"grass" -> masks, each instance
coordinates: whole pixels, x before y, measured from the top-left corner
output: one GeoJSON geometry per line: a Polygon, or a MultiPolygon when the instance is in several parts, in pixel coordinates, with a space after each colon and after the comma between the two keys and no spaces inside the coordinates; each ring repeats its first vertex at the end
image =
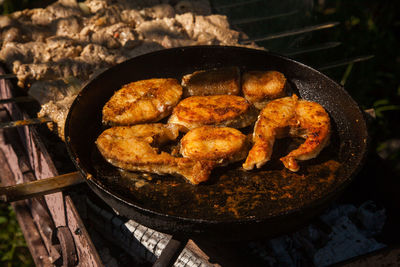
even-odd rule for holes
{"type": "Polygon", "coordinates": [[[15,266],[33,266],[33,260],[28,249],[23,235],[16,219],[14,211],[11,206],[1,203],[0,204],[0,266],[8,267],[15,266]]]}
{"type": "MultiPolygon", "coordinates": [[[[341,21],[340,25],[332,30],[322,32],[308,38],[310,42],[318,43],[324,41],[338,41],[343,44],[340,48],[321,54],[312,54],[312,60],[321,62],[328,57],[335,59],[350,57],[357,55],[374,55],[374,58],[364,62],[352,64],[324,72],[335,80],[342,83],[350,94],[363,109],[374,108],[376,113],[376,121],[371,125],[370,132],[373,138],[370,150],[378,152],[387,148],[387,140],[395,139],[400,137],[400,124],[398,119],[400,115],[400,57],[399,53],[400,21],[396,16],[400,6],[400,1],[348,0],[319,0],[314,3],[314,12],[303,15],[316,23],[331,21],[341,21]]],[[[16,221],[14,213],[10,207],[0,203],[0,264],[6,266],[29,266],[33,264],[16,221]]],[[[34,0],[5,0],[0,8],[0,13],[9,13],[22,8],[35,7],[52,1],[34,0]]],[[[398,149],[390,152],[387,159],[394,166],[400,162],[400,153],[398,149]]]]}

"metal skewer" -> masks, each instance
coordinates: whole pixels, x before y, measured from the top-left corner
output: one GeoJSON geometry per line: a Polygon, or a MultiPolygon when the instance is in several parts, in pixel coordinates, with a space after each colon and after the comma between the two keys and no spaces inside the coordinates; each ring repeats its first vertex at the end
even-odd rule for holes
{"type": "Polygon", "coordinates": [[[39,118],[34,118],[22,120],[12,121],[8,122],[4,122],[0,123],[0,129],[10,128],[26,126],[46,123],[53,122],[50,118],[46,117],[43,117],[39,118]]]}
{"type": "Polygon", "coordinates": [[[367,55],[365,56],[360,56],[346,59],[335,61],[325,65],[319,67],[315,67],[319,70],[326,70],[332,68],[343,66],[348,64],[353,63],[365,61],[373,58],[375,56],[373,55],[367,55]]]}
{"type": "Polygon", "coordinates": [[[223,9],[238,8],[251,4],[263,1],[261,0],[246,0],[248,1],[244,1],[235,3],[226,4],[224,5],[214,6],[214,9],[220,10],[223,9]]]}
{"type": "Polygon", "coordinates": [[[19,97],[4,99],[0,99],[0,104],[13,103],[23,103],[36,101],[35,99],[30,96],[23,96],[19,97]]]}
{"type": "Polygon", "coordinates": [[[249,44],[253,42],[265,41],[285,37],[291,36],[314,31],[319,30],[330,28],[334,27],[340,24],[339,22],[328,22],[330,23],[325,23],[317,25],[310,26],[298,29],[291,30],[289,31],[285,31],[265,36],[261,37],[243,40],[240,42],[244,44],[249,44]]]}
{"type": "Polygon", "coordinates": [[[279,52],[282,53],[284,55],[288,56],[292,56],[302,54],[323,50],[331,48],[334,48],[342,44],[340,43],[342,42],[328,42],[308,47],[304,47],[297,49],[290,50],[279,52]]]}
{"type": "MultiPolygon", "coordinates": [[[[5,122],[0,122],[0,129],[10,128],[26,126],[38,124],[48,123],[53,121],[50,118],[46,117],[42,117],[40,118],[32,118],[21,120],[5,122]]],[[[5,99],[0,99],[0,105],[10,103],[24,103],[36,101],[35,99],[30,96],[22,96],[18,97],[5,99]]]]}
{"type": "Polygon", "coordinates": [[[289,12],[272,15],[271,15],[260,17],[247,18],[234,20],[230,23],[233,25],[238,25],[252,23],[261,21],[266,20],[270,20],[287,16],[290,16],[295,14],[298,13],[298,10],[294,10],[289,12]]]}
{"type": "Polygon", "coordinates": [[[8,186],[0,187],[0,201],[7,202],[11,202],[29,198],[40,195],[48,194],[56,192],[61,190],[67,187],[81,183],[85,181],[85,180],[79,172],[74,172],[62,175],[30,182],[8,186]]]}
{"type": "Polygon", "coordinates": [[[17,75],[13,74],[0,74],[0,79],[8,79],[17,78],[17,75]]]}

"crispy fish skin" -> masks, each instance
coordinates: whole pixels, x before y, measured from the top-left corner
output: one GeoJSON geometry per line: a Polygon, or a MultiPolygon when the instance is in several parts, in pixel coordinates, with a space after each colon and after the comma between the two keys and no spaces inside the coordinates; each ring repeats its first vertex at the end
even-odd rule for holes
{"type": "Polygon", "coordinates": [[[247,155],[248,151],[248,141],[246,136],[238,130],[233,128],[227,127],[203,126],[191,130],[181,139],[180,148],[180,152],[184,157],[196,160],[210,160],[215,161],[220,165],[224,165],[244,159],[247,155]]]}
{"type": "Polygon", "coordinates": [[[168,78],[156,78],[154,79],[142,80],[130,83],[125,85],[113,95],[103,108],[103,123],[113,126],[122,125],[132,125],[141,123],[156,122],[171,114],[172,109],[179,101],[182,95],[182,88],[176,79],[168,78]]]}
{"type": "Polygon", "coordinates": [[[191,159],[185,158],[174,157],[165,152],[160,152],[158,147],[177,138],[179,134],[177,125],[153,124],[148,124],[129,126],[118,126],[110,128],[101,133],[97,139],[96,144],[103,157],[111,164],[122,169],[132,171],[143,171],[162,175],[169,174],[182,176],[187,179],[190,183],[195,184],[208,180],[210,174],[216,163],[209,161],[195,161],[191,159]]]}
{"type": "Polygon", "coordinates": [[[281,72],[275,71],[248,71],[243,74],[242,83],[242,90],[245,98],[255,106],[256,108],[261,109],[270,101],[279,98],[283,97],[287,95],[287,87],[288,87],[285,76],[281,72]]]}
{"type": "Polygon", "coordinates": [[[184,96],[196,96],[219,95],[240,95],[240,71],[238,67],[227,67],[225,68],[197,71],[191,74],[185,75],[182,79],[182,85],[184,89],[184,96]]]}
{"type": "Polygon", "coordinates": [[[169,119],[168,123],[178,124],[178,125],[182,126],[182,131],[186,131],[205,125],[225,126],[235,128],[243,128],[252,124],[257,118],[257,113],[254,107],[245,99],[243,97],[230,95],[216,95],[214,96],[193,96],[182,100],[174,109],[172,114],[169,119]]]}

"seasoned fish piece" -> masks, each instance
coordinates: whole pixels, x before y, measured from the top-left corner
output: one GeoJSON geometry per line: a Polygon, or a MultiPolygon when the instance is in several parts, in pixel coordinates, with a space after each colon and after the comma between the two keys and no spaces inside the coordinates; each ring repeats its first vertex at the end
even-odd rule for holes
{"type": "Polygon", "coordinates": [[[285,167],[294,172],[300,169],[296,160],[308,160],[316,157],[329,142],[331,132],[330,119],[328,114],[320,104],[311,101],[299,100],[295,110],[295,119],[292,123],[289,135],[304,138],[305,142],[296,149],[292,151],[286,156],[279,159],[284,163],[285,167]]]}
{"type": "Polygon", "coordinates": [[[262,111],[256,123],[253,135],[253,140],[254,144],[248,155],[243,167],[244,169],[249,170],[253,169],[255,165],[259,168],[269,161],[272,153],[274,143],[276,138],[282,138],[286,136],[293,136],[305,138],[305,142],[286,156],[279,159],[284,163],[285,167],[294,172],[299,171],[299,166],[296,160],[306,160],[315,158],[328,143],[330,136],[330,120],[329,116],[323,107],[319,103],[303,100],[299,100],[295,94],[291,97],[287,97],[274,100],[268,103],[262,111]]]}
{"type": "Polygon", "coordinates": [[[170,115],[173,108],[180,100],[182,93],[182,88],[176,79],[168,78],[160,78],[158,79],[152,79],[136,81],[125,85],[113,95],[109,101],[105,105],[103,109],[103,123],[111,125],[129,125],[152,122],[156,122],[169,115],[170,115]]]}
{"type": "Polygon", "coordinates": [[[205,125],[226,126],[236,128],[242,128],[250,125],[256,120],[257,116],[256,110],[247,100],[240,96],[224,95],[218,95],[214,96],[193,96],[182,100],[174,109],[168,123],[174,123],[182,126],[182,131],[186,131],[205,125]]]}
{"type": "Polygon", "coordinates": [[[182,85],[184,88],[184,96],[196,96],[219,95],[238,95],[240,92],[240,73],[239,68],[235,67],[228,67],[225,68],[197,71],[191,74],[185,75],[182,79],[182,85]]]}
{"type": "Polygon", "coordinates": [[[199,161],[180,157],[174,157],[168,153],[159,150],[159,147],[168,142],[175,140],[178,136],[178,127],[174,125],[168,125],[156,123],[154,124],[148,124],[129,126],[119,126],[110,128],[104,131],[96,140],[96,144],[101,154],[110,164],[123,169],[131,171],[143,171],[163,175],[168,174],[184,176],[191,184],[196,184],[208,180],[211,170],[216,166],[214,162],[206,160],[199,161]]]}
{"type": "Polygon", "coordinates": [[[288,86],[286,80],[285,76],[281,73],[277,71],[250,71],[243,74],[242,81],[242,88],[244,96],[247,100],[253,104],[256,108],[261,109],[270,101],[287,95],[286,88],[288,86]]]}
{"type": "Polygon", "coordinates": [[[210,160],[215,161],[220,165],[224,165],[244,159],[248,152],[248,144],[246,136],[236,129],[228,127],[202,126],[189,131],[181,140],[180,152],[184,157],[196,160],[210,160]]]}

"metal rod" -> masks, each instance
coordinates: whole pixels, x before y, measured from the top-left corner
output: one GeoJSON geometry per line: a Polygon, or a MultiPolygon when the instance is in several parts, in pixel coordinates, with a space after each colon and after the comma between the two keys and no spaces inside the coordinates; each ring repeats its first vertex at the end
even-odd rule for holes
{"type": "Polygon", "coordinates": [[[269,20],[293,15],[297,13],[298,11],[299,10],[295,10],[285,13],[283,13],[272,15],[260,17],[247,18],[235,20],[232,21],[231,24],[236,25],[251,23],[265,20],[269,20]]]}
{"type": "Polygon", "coordinates": [[[37,101],[35,99],[30,96],[22,96],[20,97],[11,98],[5,99],[0,99],[0,104],[13,103],[21,103],[37,101]]]}
{"type": "Polygon", "coordinates": [[[85,180],[79,172],[74,172],[66,174],[25,183],[8,186],[4,187],[0,187],[0,200],[6,202],[11,202],[25,199],[30,198],[37,196],[42,195],[53,193],[74,185],[79,184],[85,181],[85,180]]]}
{"type": "Polygon", "coordinates": [[[315,67],[319,70],[325,70],[337,67],[343,66],[348,64],[353,63],[364,61],[371,59],[375,56],[373,55],[366,55],[364,56],[360,56],[347,59],[346,59],[335,61],[319,67],[315,67]]]}
{"type": "Polygon", "coordinates": [[[240,7],[250,4],[260,2],[263,0],[247,0],[249,1],[244,1],[240,2],[227,4],[218,6],[214,6],[215,9],[220,9],[233,8],[240,7]]]}
{"type": "Polygon", "coordinates": [[[266,36],[262,37],[244,40],[240,42],[244,44],[249,44],[253,42],[256,42],[269,40],[281,38],[304,33],[325,29],[334,27],[340,24],[339,22],[328,22],[330,23],[318,24],[320,25],[315,25],[293,30],[281,32],[266,36]]]}
{"type": "Polygon", "coordinates": [[[0,79],[8,79],[17,78],[17,75],[15,74],[0,74],[0,79]]]}
{"type": "Polygon", "coordinates": [[[22,120],[13,121],[0,123],[0,129],[10,128],[26,126],[38,124],[40,124],[52,122],[52,121],[50,118],[46,117],[43,117],[39,118],[33,118],[22,120]]]}
{"type": "Polygon", "coordinates": [[[326,43],[325,43],[313,46],[302,48],[299,49],[286,52],[281,52],[283,55],[290,56],[302,54],[307,53],[314,52],[327,49],[333,48],[338,46],[342,44],[339,42],[328,42],[326,43]]]}

